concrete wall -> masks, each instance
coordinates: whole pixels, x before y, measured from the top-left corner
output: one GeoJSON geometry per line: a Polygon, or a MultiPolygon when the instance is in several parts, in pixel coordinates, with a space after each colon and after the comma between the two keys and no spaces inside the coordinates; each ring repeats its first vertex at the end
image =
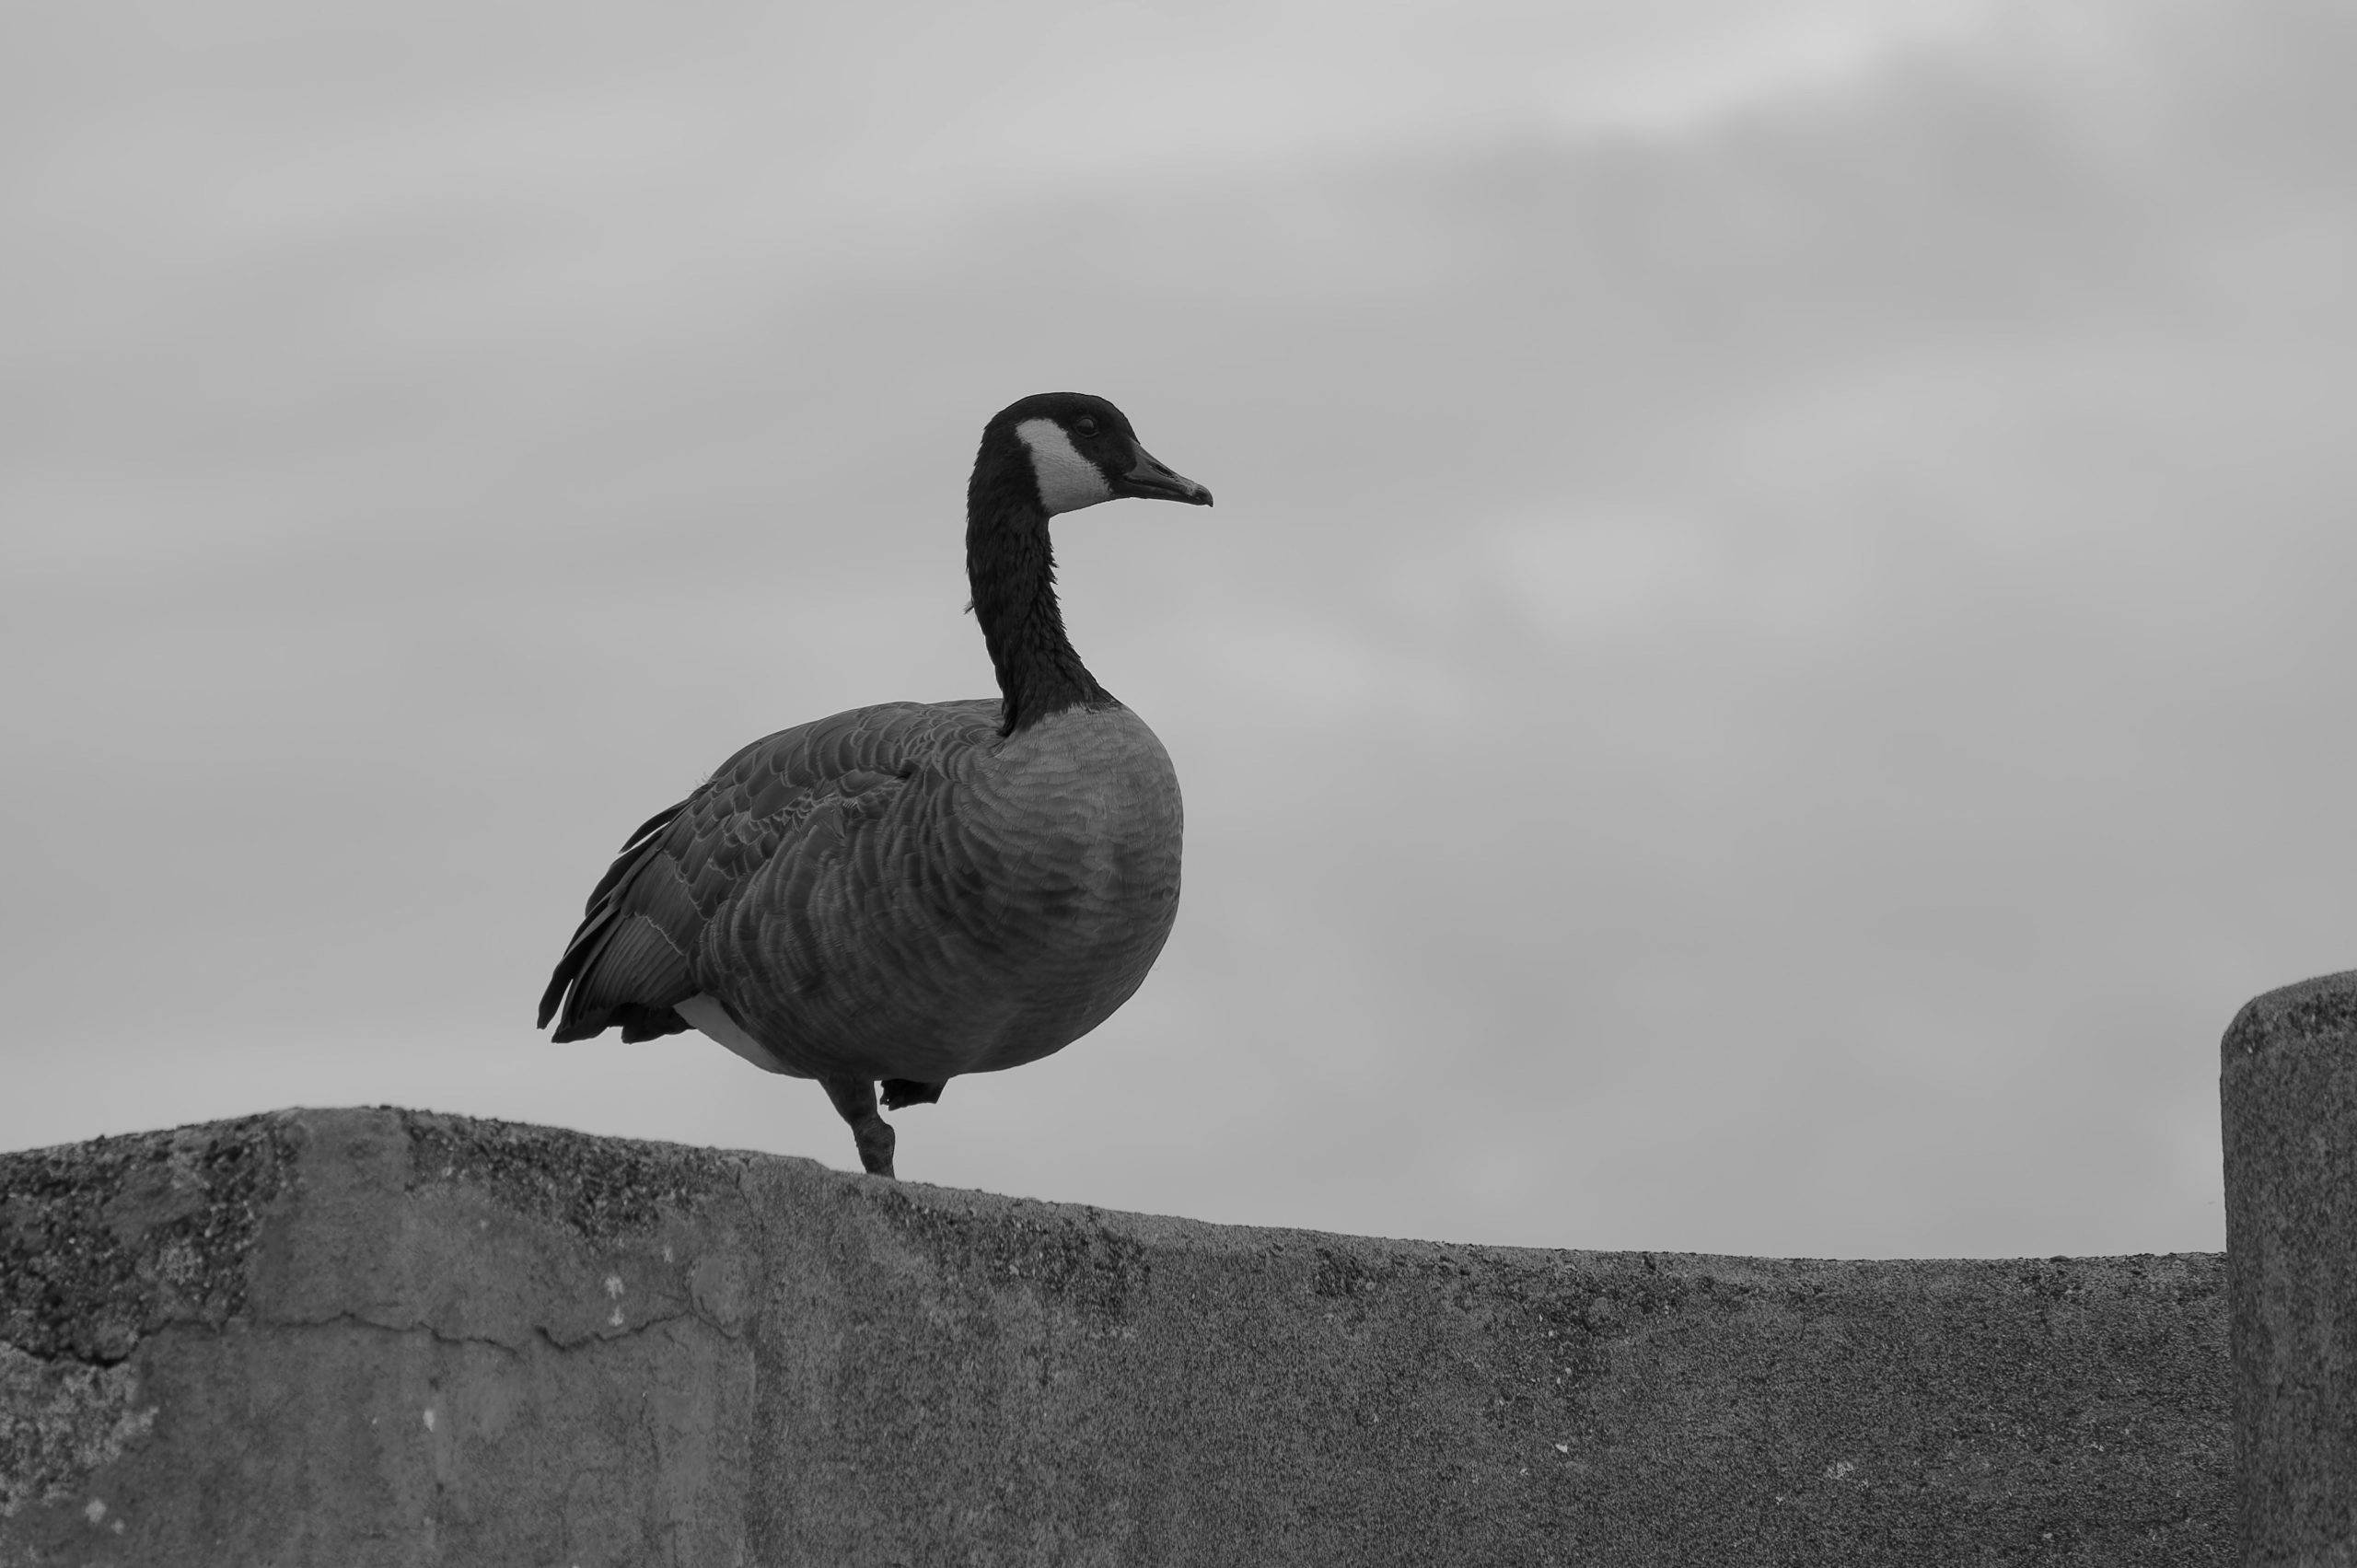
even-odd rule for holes
{"type": "Polygon", "coordinates": [[[2357,1568],[2357,970],[2312,979],[2258,997],[2243,1008],[2221,1041],[2222,1142],[2230,1268],[2227,1280],[2234,1365],[2233,1422],[2239,1444],[2240,1542],[2249,1568],[2357,1568]]]}
{"type": "Polygon", "coordinates": [[[2232,1561],[2227,1330],[2219,1257],[1868,1263],[1480,1249],[1203,1225],[849,1177],[805,1161],[633,1143],[394,1110],[286,1113],[0,1158],[0,1564],[1028,1564],[1032,1563],[2223,1564],[2232,1561]]]}

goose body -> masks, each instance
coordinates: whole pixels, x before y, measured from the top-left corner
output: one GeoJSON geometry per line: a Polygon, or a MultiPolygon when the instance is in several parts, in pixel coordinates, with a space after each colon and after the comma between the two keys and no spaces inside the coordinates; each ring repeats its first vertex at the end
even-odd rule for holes
{"type": "Polygon", "coordinates": [[[1013,404],[986,425],[968,497],[968,566],[978,616],[1002,687],[999,698],[864,707],[781,731],[739,749],[693,795],[643,824],[598,885],[540,1003],[540,1022],[563,1042],[619,1027],[627,1041],[698,1028],[766,1071],[819,1080],[852,1128],[865,1169],[890,1176],[894,1134],[876,1109],[935,1099],[949,1077],[1016,1066],[1057,1051],[1108,1018],[1141,984],[1169,935],[1178,901],[1182,818],[1177,774],[1153,730],[1090,677],[1062,632],[1047,529],[1051,516],[1126,494],[1209,505],[1210,494],[1146,456],[1120,411],[1085,394],[1046,394],[1013,404]]]}

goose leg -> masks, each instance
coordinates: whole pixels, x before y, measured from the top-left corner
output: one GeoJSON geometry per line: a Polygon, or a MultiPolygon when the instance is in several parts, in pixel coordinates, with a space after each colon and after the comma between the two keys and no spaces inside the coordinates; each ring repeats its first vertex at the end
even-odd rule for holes
{"type": "Polygon", "coordinates": [[[878,1112],[875,1082],[864,1079],[830,1077],[820,1080],[835,1109],[851,1128],[865,1172],[894,1179],[893,1156],[897,1135],[878,1112]]]}

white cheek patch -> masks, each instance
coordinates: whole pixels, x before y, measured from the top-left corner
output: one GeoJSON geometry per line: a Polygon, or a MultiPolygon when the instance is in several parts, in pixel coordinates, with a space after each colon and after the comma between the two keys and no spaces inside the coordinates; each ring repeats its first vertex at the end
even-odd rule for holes
{"type": "Polygon", "coordinates": [[[1114,498],[1114,493],[1097,466],[1076,451],[1064,429],[1051,419],[1037,418],[1019,423],[1016,432],[1028,448],[1045,510],[1051,515],[1076,510],[1114,498]]]}

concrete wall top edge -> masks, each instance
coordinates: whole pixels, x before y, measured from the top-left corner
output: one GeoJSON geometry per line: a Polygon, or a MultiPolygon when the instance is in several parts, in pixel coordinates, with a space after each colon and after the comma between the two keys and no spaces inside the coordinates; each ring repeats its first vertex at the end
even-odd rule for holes
{"type": "Polygon", "coordinates": [[[1691,1290],[1801,1302],[2154,1296],[2177,1301],[2220,1295],[2224,1263],[2218,1254],[2142,1255],[2103,1259],[1835,1260],[1499,1247],[1227,1225],[856,1176],[803,1158],[605,1137],[540,1126],[390,1108],[289,1110],[0,1156],[0,1341],[35,1355],[113,1365],[167,1324],[221,1327],[256,1305],[269,1316],[350,1313],[392,1298],[367,1282],[382,1262],[367,1242],[323,1254],[319,1237],[375,1236],[415,1201],[457,1202],[537,1233],[615,1257],[659,1238],[759,1230],[791,1215],[830,1225],[828,1214],[885,1225],[928,1250],[1025,1271],[1045,1260],[1160,1255],[1205,1266],[1311,1270],[1323,1291],[1366,1291],[1424,1277],[1646,1297],[1691,1290]],[[293,1237],[308,1237],[301,1257],[283,1250],[293,1237]]]}
{"type": "Polygon", "coordinates": [[[2223,1034],[2221,1044],[2222,1064],[2230,1067],[2264,1051],[2340,1037],[2357,1040],[2357,970],[2315,977],[2263,993],[2244,1005],[2223,1034]]]}
{"type": "MultiPolygon", "coordinates": [[[[1787,1278],[1794,1270],[1879,1273],[1926,1269],[2034,1269],[2046,1265],[2152,1267],[2180,1261],[2211,1266],[2221,1253],[1875,1259],[1777,1257],[1649,1249],[1546,1249],[1219,1223],[911,1181],[893,1183],[840,1170],[809,1157],[586,1133],[564,1128],[386,1106],[360,1108],[296,1108],[21,1151],[0,1151],[0,1201],[17,1214],[72,1196],[76,1207],[102,1209],[117,1235],[178,1220],[206,1242],[205,1258],[250,1239],[255,1214],[276,1196],[297,1153],[315,1143],[395,1136],[410,1147],[418,1178],[485,1179],[567,1197],[575,1229],[635,1229],[650,1222],[653,1204],[738,1185],[745,1171],[758,1169],[968,1217],[1062,1216],[1152,1239],[1218,1251],[1338,1246],[1528,1265],[1632,1262],[1655,1271],[1726,1278],[1761,1271],[1787,1278]],[[125,1211],[145,1202],[157,1207],[143,1219],[125,1211]]],[[[2357,1007],[2357,970],[2271,993],[2262,1002],[2340,980],[2357,1007]]]]}

